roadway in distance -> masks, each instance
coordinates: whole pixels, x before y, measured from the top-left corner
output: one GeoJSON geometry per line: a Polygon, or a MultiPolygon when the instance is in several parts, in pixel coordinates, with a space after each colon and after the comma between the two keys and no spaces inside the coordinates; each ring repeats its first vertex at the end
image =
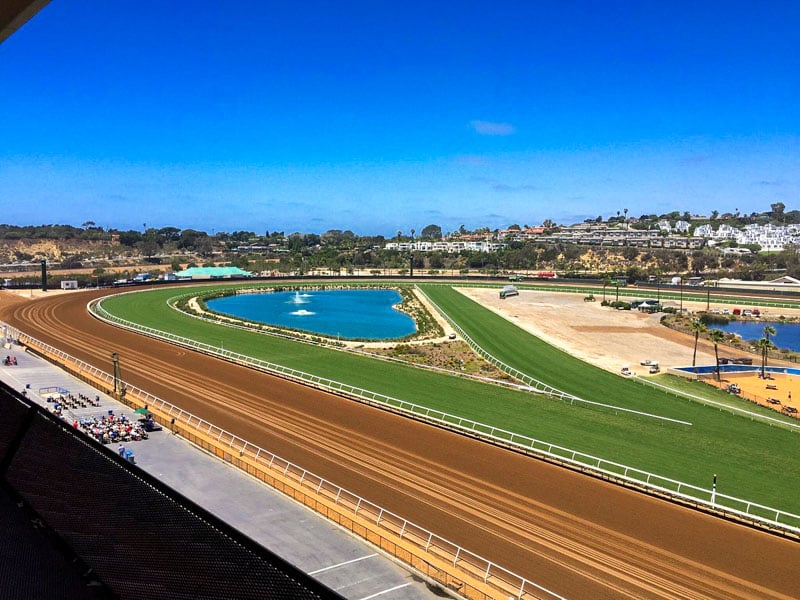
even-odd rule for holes
{"type": "Polygon", "coordinates": [[[569,598],[796,598],[800,585],[800,543],[741,526],[443,430],[100,323],[86,312],[88,300],[114,292],[100,290],[31,300],[3,294],[0,319],[103,370],[110,371],[110,352],[120,353],[123,379],[277,454],[524,577],[569,598]]]}

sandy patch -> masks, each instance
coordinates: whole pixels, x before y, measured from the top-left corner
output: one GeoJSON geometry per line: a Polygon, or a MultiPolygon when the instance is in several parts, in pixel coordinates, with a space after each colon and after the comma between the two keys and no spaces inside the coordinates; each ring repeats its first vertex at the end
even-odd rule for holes
{"type": "MultiPolygon", "coordinates": [[[[583,294],[556,293],[521,290],[520,295],[503,300],[499,299],[499,289],[457,288],[460,292],[547,342],[577,357],[617,374],[623,366],[629,366],[637,375],[647,375],[648,368],[640,365],[643,360],[657,361],[662,368],[691,365],[694,340],[692,336],[673,331],[660,324],[661,315],[640,313],[636,311],[622,311],[600,306],[600,301],[584,303],[583,294]]],[[[713,347],[701,341],[698,347],[697,364],[714,364],[713,347]]]]}

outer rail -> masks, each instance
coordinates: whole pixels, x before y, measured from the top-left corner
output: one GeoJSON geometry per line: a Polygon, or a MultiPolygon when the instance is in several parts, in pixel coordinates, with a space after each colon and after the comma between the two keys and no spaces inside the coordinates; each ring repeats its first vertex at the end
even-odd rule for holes
{"type": "Polygon", "coordinates": [[[570,404],[578,403],[605,408],[618,412],[623,412],[684,425],[691,426],[690,422],[680,420],[617,406],[592,401],[561,391],[522,372],[498,359],[484,349],[476,342],[442,309],[421,290],[417,287],[417,291],[425,297],[428,302],[455,328],[471,348],[486,360],[504,372],[529,386],[528,389],[536,393],[570,402],[570,404]]]}
{"type": "Polygon", "coordinates": [[[736,520],[748,523],[779,534],[800,538],[800,515],[733,496],[663,476],[490,425],[481,423],[360,388],[212,346],[170,333],[139,325],[111,315],[98,303],[90,303],[90,309],[97,318],[113,324],[255,369],[270,373],[293,381],[404,415],[575,469],[633,488],[736,520]]]}
{"type": "MultiPolygon", "coordinates": [[[[254,476],[388,553],[422,575],[471,600],[481,600],[517,598],[521,600],[567,600],[561,596],[449,541],[299,466],[214,425],[129,383],[120,382],[124,391],[116,396],[120,401],[134,408],[147,407],[161,424],[207,451],[254,476]]],[[[7,327],[11,336],[34,351],[63,366],[85,380],[107,391],[115,387],[113,376],[15,328],[7,327]]]]}

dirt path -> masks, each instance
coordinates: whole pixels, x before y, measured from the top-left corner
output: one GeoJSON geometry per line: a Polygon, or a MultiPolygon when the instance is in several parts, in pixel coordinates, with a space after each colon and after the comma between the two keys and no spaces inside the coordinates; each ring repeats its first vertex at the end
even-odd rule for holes
{"type": "MultiPolygon", "coordinates": [[[[623,311],[601,306],[600,301],[584,302],[582,294],[520,290],[520,295],[501,300],[497,289],[475,288],[457,288],[460,292],[547,342],[573,355],[607,370],[618,373],[623,366],[628,366],[638,375],[648,375],[647,368],[640,365],[643,360],[657,361],[663,369],[667,367],[691,365],[694,345],[694,338],[660,325],[661,314],[647,314],[636,311],[623,311]]],[[[715,359],[712,345],[702,340],[698,343],[697,364],[714,364],[715,359]]],[[[690,310],[699,310],[705,306],[686,302],[684,306],[690,310]]],[[[736,355],[740,353],[727,351],[725,355],[736,355]]]]}
{"type": "Polygon", "coordinates": [[[110,351],[121,351],[125,379],[187,410],[276,453],[519,574],[571,598],[792,598],[800,587],[800,571],[785,566],[800,564],[800,545],[636,493],[601,481],[356,403],[112,327],[86,315],[86,300],[101,293],[62,295],[21,303],[0,301],[0,317],[87,362],[108,370],[110,351]]]}

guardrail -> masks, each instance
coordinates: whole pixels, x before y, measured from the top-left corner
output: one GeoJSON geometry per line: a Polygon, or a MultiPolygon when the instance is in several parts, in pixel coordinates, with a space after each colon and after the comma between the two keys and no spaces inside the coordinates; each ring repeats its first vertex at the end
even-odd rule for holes
{"type": "Polygon", "coordinates": [[[472,349],[486,360],[504,372],[526,384],[530,391],[572,403],[578,402],[588,405],[610,409],[616,412],[623,412],[684,425],[691,426],[691,422],[680,420],[608,404],[587,400],[557,389],[526,374],[496,358],[477,343],[440,307],[417,286],[417,291],[424,296],[429,303],[440,313],[461,336],[472,349]]]}
{"type": "MultiPolygon", "coordinates": [[[[670,394],[687,399],[691,401],[707,405],[755,420],[767,423],[771,425],[781,426],[792,431],[800,431],[800,425],[788,422],[784,420],[750,411],[734,406],[699,396],[639,377],[634,377],[632,380],[643,385],[653,387],[670,394]]],[[[686,374],[671,368],[668,371],[672,371],[676,376],[685,378],[686,374]]]]}
{"type": "MultiPolygon", "coordinates": [[[[551,591],[453,543],[299,466],[210,423],[127,382],[120,382],[124,391],[117,398],[130,407],[146,407],[164,427],[261,480],[378,547],[431,580],[435,581],[469,599],[480,600],[516,598],[528,600],[566,600],[563,596],[551,591]]],[[[113,376],[15,328],[8,328],[15,339],[88,380],[113,387],[113,376]]]]}
{"type": "Polygon", "coordinates": [[[323,340],[306,338],[301,336],[287,334],[267,328],[261,328],[251,325],[243,324],[212,316],[182,310],[176,306],[176,301],[197,296],[197,292],[172,297],[167,300],[168,306],[183,315],[215,325],[283,339],[298,343],[342,351],[367,357],[374,360],[380,360],[409,366],[430,371],[502,386],[524,391],[525,386],[511,381],[500,380],[478,375],[400,359],[395,357],[366,352],[356,347],[345,347],[340,343],[334,343],[323,340]]]}
{"type": "Polygon", "coordinates": [[[800,536],[800,515],[795,514],[747,500],[719,493],[714,489],[710,489],[683,482],[534,438],[432,409],[324,378],[204,344],[191,339],[139,325],[109,314],[103,308],[94,306],[107,314],[104,319],[93,310],[93,314],[102,320],[154,337],[172,342],[198,351],[293,380],[299,383],[348,397],[355,400],[407,415],[481,439],[611,480],[623,485],[670,498],[683,503],[713,511],[796,536],[800,536]],[[421,410],[416,413],[412,408],[421,410]]]}

